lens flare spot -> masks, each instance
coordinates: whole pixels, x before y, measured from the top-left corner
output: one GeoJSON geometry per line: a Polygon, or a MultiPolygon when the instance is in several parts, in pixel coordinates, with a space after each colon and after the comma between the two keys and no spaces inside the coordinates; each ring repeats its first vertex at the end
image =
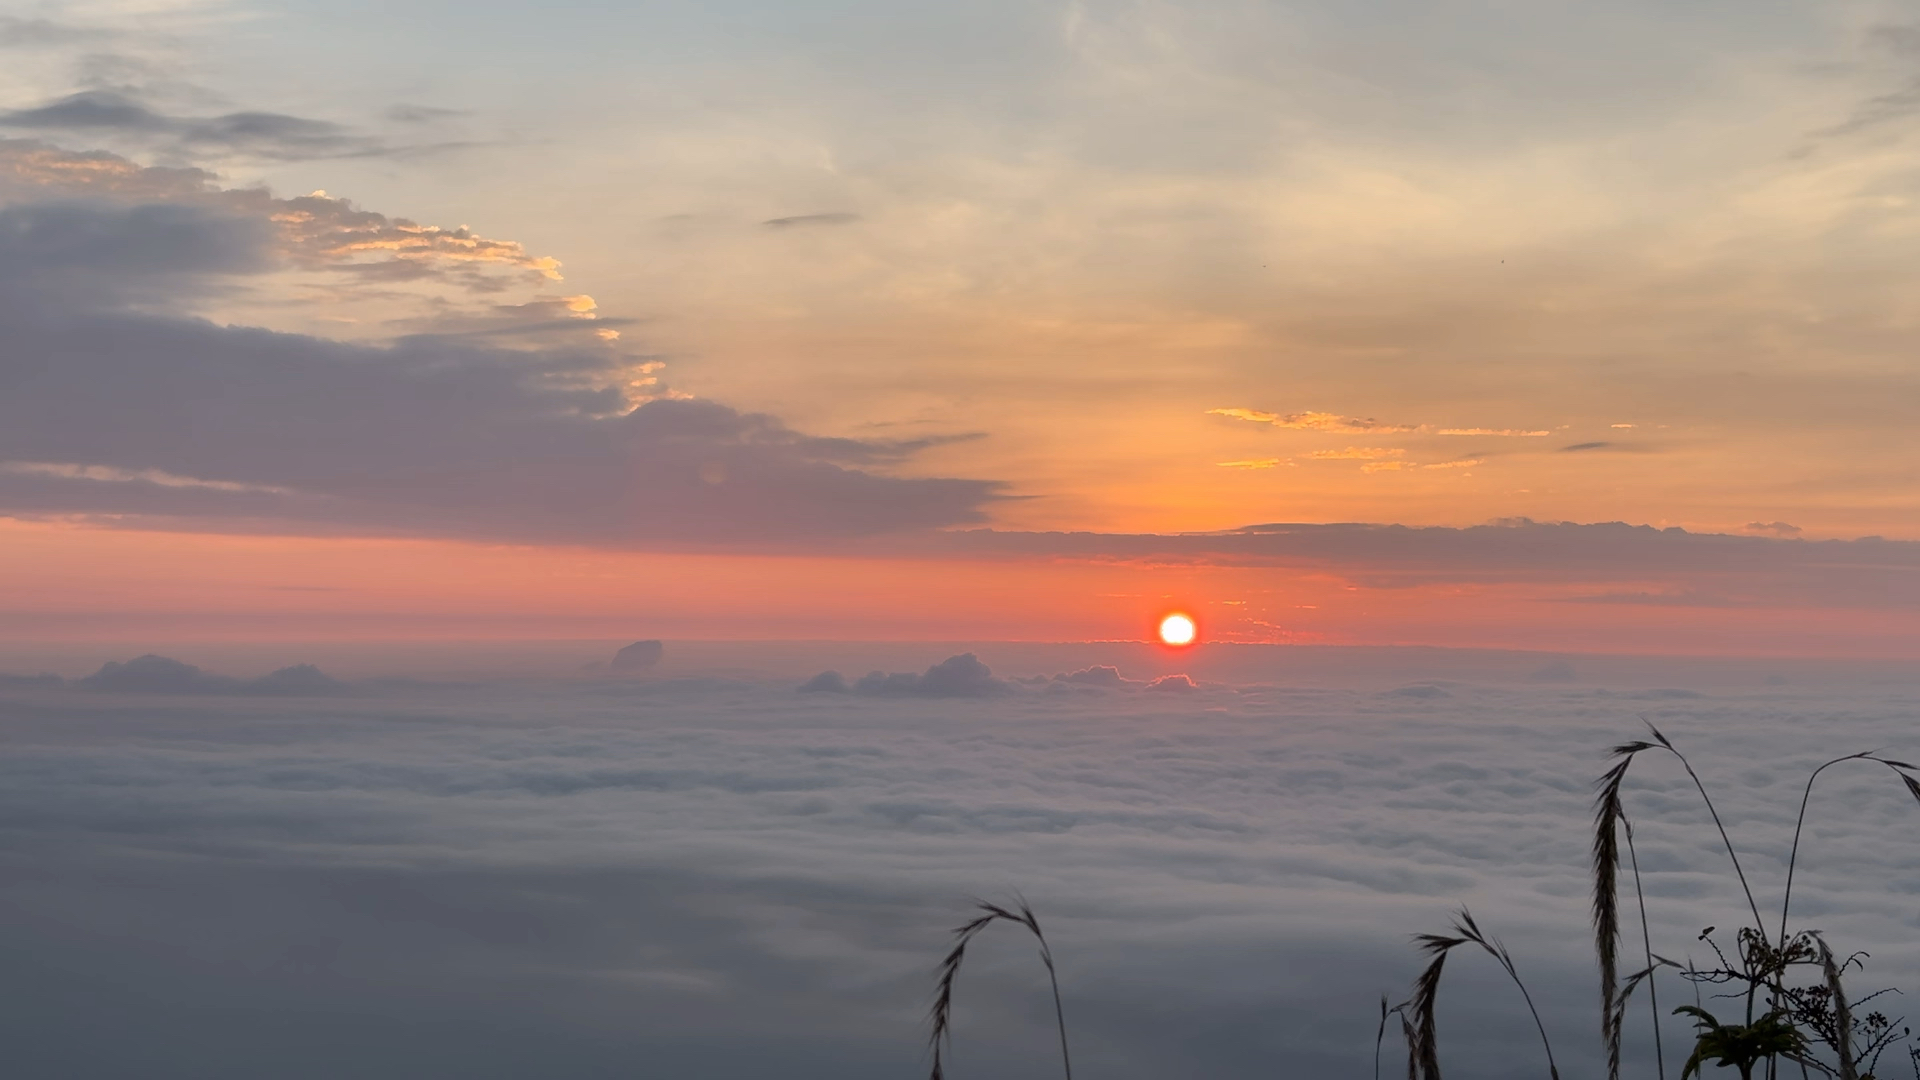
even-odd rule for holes
{"type": "Polygon", "coordinates": [[[1160,640],[1169,646],[1185,646],[1193,643],[1197,635],[1196,622],[1189,616],[1182,613],[1173,613],[1165,616],[1159,623],[1158,631],[1160,640]]]}

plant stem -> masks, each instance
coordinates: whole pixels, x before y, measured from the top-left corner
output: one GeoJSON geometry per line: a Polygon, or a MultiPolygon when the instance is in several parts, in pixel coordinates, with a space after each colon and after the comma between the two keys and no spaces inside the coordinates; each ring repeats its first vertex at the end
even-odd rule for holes
{"type": "Polygon", "coordinates": [[[1656,1052],[1657,1069],[1660,1080],[1665,1080],[1663,1047],[1656,987],[1657,974],[1650,946],[1650,933],[1640,872],[1631,823],[1623,817],[1622,822],[1625,827],[1625,835],[1635,882],[1635,888],[1643,934],[1643,942],[1649,974],[1647,978],[1651,1021],[1656,1052]]]}

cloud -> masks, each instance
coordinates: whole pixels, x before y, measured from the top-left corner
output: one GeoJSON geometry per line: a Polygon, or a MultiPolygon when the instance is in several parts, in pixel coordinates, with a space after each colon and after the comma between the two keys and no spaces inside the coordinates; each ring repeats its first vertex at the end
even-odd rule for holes
{"type": "Polygon", "coordinates": [[[1802,528],[1784,521],[1764,522],[1748,522],[1743,528],[1747,532],[1764,533],[1782,537],[1790,537],[1799,535],[1803,532],[1802,528]]]}
{"type": "Polygon", "coordinates": [[[761,224],[769,228],[780,229],[800,227],[842,225],[855,223],[861,220],[860,215],[843,212],[830,212],[781,217],[765,220],[761,224]]]}
{"type": "Polygon", "coordinates": [[[1238,407],[1209,409],[1207,413],[1284,429],[1347,434],[1378,434],[1413,433],[1452,436],[1538,437],[1550,434],[1548,430],[1483,428],[1479,427],[1449,427],[1427,424],[1409,426],[1383,423],[1378,420],[1323,412],[1309,412],[1282,414],[1238,407]]]}
{"type": "Polygon", "coordinates": [[[838,671],[826,670],[812,677],[798,687],[798,691],[804,693],[851,693],[851,686],[838,671]]]}
{"type": "Polygon", "coordinates": [[[428,340],[379,348],[135,316],[99,316],[82,320],[13,319],[0,352],[0,377],[31,390],[0,399],[0,461],[24,463],[0,474],[0,508],[15,514],[65,514],[210,528],[243,526],[622,546],[679,540],[754,545],[979,522],[998,485],[974,480],[891,478],[862,469],[906,459],[925,442],[817,438],[794,432],[776,419],[705,401],[660,399],[628,410],[617,391],[576,384],[602,370],[593,356],[509,353],[428,340]]]}
{"type": "Polygon", "coordinates": [[[1385,424],[1370,418],[1361,418],[1323,412],[1306,412],[1290,414],[1280,414],[1245,408],[1217,408],[1208,410],[1208,415],[1217,415],[1287,429],[1337,433],[1357,433],[1378,434],[1412,432],[1415,428],[1385,424]]]}
{"type": "Polygon", "coordinates": [[[1171,674],[1158,677],[1148,682],[1144,688],[1147,692],[1183,693],[1197,691],[1199,687],[1190,676],[1183,674],[1171,674]]]}
{"type": "Polygon", "coordinates": [[[1726,597],[1687,590],[1670,592],[1632,591],[1558,597],[1555,602],[1591,604],[1615,604],[1695,608],[1720,608],[1753,606],[1749,603],[1726,597]]]}
{"type": "Polygon", "coordinates": [[[633,320],[603,317],[592,297],[555,290],[561,278],[558,261],[465,228],[443,228],[372,212],[319,192],[284,200],[258,188],[224,189],[203,169],[140,166],[114,154],[69,152],[28,140],[0,139],[0,208],[10,227],[0,238],[0,305],[14,301],[41,310],[136,307],[148,312],[372,342],[435,334],[484,338],[497,348],[599,350],[624,371],[604,376],[625,386],[631,403],[666,392],[655,374],[659,359],[633,352],[620,342],[620,329],[633,320]]]}
{"type": "Polygon", "coordinates": [[[1091,686],[1107,688],[1117,688],[1128,682],[1122,676],[1118,668],[1110,665],[1093,665],[1086,668],[1052,676],[1053,681],[1076,685],[1091,686]]]}
{"type": "Polygon", "coordinates": [[[1559,452],[1579,452],[1597,450],[1612,447],[1613,443],[1606,441],[1593,441],[1569,445],[1560,448],[1559,452]]]}
{"type": "Polygon", "coordinates": [[[62,516],[141,527],[312,531],[625,546],[667,543],[784,544],[982,522],[1001,485],[982,480],[892,477],[882,471],[966,434],[894,440],[809,437],[768,416],[676,397],[657,383],[658,361],[624,352],[590,297],[572,294],[483,307],[386,342],[345,342],[180,317],[181,309],[222,302],[234,283],[288,266],[356,278],[421,280],[484,297],[504,280],[551,282],[559,265],[514,243],[365,211],[321,193],[283,200],[259,190],[221,191],[200,171],[146,169],[110,155],[77,155],[16,141],[0,143],[0,190],[16,200],[0,208],[0,386],[0,514],[62,516]]]}
{"type": "Polygon", "coordinates": [[[1406,450],[1402,448],[1357,447],[1350,446],[1339,450],[1325,450],[1309,452],[1306,457],[1316,460],[1347,460],[1370,461],[1404,457],[1406,450]]]}
{"type": "MultiPolygon", "coordinates": [[[[918,1061],[931,968],[973,896],[1023,892],[1045,921],[1082,1067],[1112,1080],[1176,1076],[1367,1075],[1378,993],[1406,986],[1421,966],[1405,935],[1439,927],[1461,901],[1511,948],[1556,1045],[1579,1045],[1594,1016],[1587,885],[1590,783],[1609,744],[1637,734],[1642,712],[1694,760],[1761,896],[1777,896],[1805,771],[1834,754],[1872,746],[1912,759],[1911,666],[1697,664],[1656,658],[1592,657],[1585,685],[1526,682],[1527,657],[1339,649],[1204,693],[794,699],[790,680],[668,685],[512,680],[410,685],[317,701],[67,694],[5,689],[9,743],[0,763],[0,828],[10,860],[0,938],[13,981],[34,984],[0,1020],[15,1071],[83,1080],[155,1073],[242,1077],[291,1052],[312,1076],[611,1076],[639,1061],[663,1076],[796,1074],[866,1080],[909,1074],[918,1061]],[[1391,695],[1418,686],[1443,686],[1448,696],[1391,695]],[[119,1038],[87,1038],[111,1015],[119,1038]]],[[[1869,948],[1872,985],[1920,986],[1920,961],[1901,947],[1912,915],[1909,796],[1882,769],[1823,773],[1802,847],[1795,908],[1847,947],[1869,948]]],[[[1688,777],[1672,760],[1641,759],[1626,784],[1655,950],[1684,956],[1703,925],[1729,925],[1746,905],[1688,777]]],[[[1044,972],[1022,942],[986,937],[966,968],[959,1052],[982,1077],[1044,1077],[1051,1015],[1044,972]]],[[[1448,1059],[1461,1075],[1511,1080],[1540,1075],[1526,1007],[1485,957],[1460,957],[1442,989],[1448,1059]]],[[[1042,659],[1014,645],[989,657],[997,670],[1031,672],[1042,659]]],[[[1651,1047],[1634,1039],[1624,1073],[1651,1075],[1651,1047]]],[[[748,672],[788,646],[734,654],[748,672]]]]}
{"type": "Polygon", "coordinates": [[[281,161],[376,155],[394,152],[393,148],[334,123],[269,112],[235,112],[209,117],[190,117],[162,114],[123,90],[95,89],[75,93],[35,107],[0,112],[0,126],[17,130],[69,132],[88,136],[121,135],[141,137],[164,146],[169,153],[185,156],[238,155],[281,161]]]}
{"type": "Polygon", "coordinates": [[[383,114],[389,119],[397,122],[411,124],[428,124],[451,120],[471,115],[471,110],[457,109],[401,103],[390,106],[383,114]]]}
{"type": "Polygon", "coordinates": [[[871,695],[940,698],[991,696],[1009,690],[1008,684],[993,677],[990,669],[971,653],[957,654],[931,666],[923,673],[873,671],[849,686],[837,672],[828,671],[814,677],[800,688],[803,692],[848,692],[871,695]]]}
{"type": "Polygon", "coordinates": [[[623,647],[615,654],[610,663],[612,669],[618,671],[628,671],[647,670],[657,666],[663,658],[665,653],[664,643],[656,639],[648,639],[634,642],[623,647]]]}
{"type": "Polygon", "coordinates": [[[255,272],[267,266],[266,242],[270,232],[265,223],[203,207],[167,204],[120,205],[77,202],[55,202],[0,207],[0,307],[107,307],[169,299],[205,288],[208,276],[255,272]]]}
{"type": "Polygon", "coordinates": [[[1538,522],[1520,518],[1466,528],[1363,524],[1273,523],[1207,534],[1160,535],[964,530],[899,545],[899,550],[969,557],[999,557],[1269,568],[1326,575],[1367,588],[1406,588],[1438,584],[1557,586],[1618,581],[1626,592],[1741,596],[1748,604],[1909,611],[1920,603],[1920,542],[1868,538],[1818,541],[1698,532],[1623,523],[1538,522]]]}
{"type": "Polygon", "coordinates": [[[1217,467],[1233,468],[1254,471],[1270,469],[1283,465],[1292,465],[1292,461],[1276,458],[1264,458],[1235,461],[1221,462],[1216,463],[1217,467]]]}
{"type": "Polygon", "coordinates": [[[1920,60],[1920,26],[1887,23],[1869,27],[1864,39],[1870,53],[1877,52],[1890,59],[1903,74],[1899,85],[1893,89],[1873,94],[1855,105],[1845,120],[1810,133],[1810,137],[1817,140],[1844,137],[1874,128],[1900,123],[1920,112],[1920,78],[1910,74],[1915,63],[1920,60]]]}
{"type": "Polygon", "coordinates": [[[341,694],[347,687],[309,663],[279,669],[257,679],[243,680],[208,673],[193,665],[155,654],[147,654],[125,662],[109,661],[93,674],[75,681],[74,687],[97,692],[139,694],[227,694],[300,697],[341,694]]]}

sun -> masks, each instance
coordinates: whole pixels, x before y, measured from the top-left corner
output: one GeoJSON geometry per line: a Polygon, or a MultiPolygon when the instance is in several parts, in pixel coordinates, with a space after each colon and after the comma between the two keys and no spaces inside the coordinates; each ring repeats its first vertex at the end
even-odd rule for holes
{"type": "Polygon", "coordinates": [[[1176,613],[1167,614],[1160,622],[1158,629],[1159,638],[1164,644],[1177,647],[1191,645],[1197,638],[1197,627],[1193,618],[1183,613],[1176,613]]]}

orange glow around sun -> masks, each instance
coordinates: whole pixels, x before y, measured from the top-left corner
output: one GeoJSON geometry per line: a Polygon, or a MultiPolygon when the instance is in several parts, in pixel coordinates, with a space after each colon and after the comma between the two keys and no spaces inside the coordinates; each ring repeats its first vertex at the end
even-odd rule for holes
{"type": "Polygon", "coordinates": [[[1197,627],[1193,618],[1183,613],[1174,612],[1164,616],[1158,625],[1158,634],[1161,641],[1168,646],[1181,647],[1192,644],[1197,639],[1197,627]]]}

